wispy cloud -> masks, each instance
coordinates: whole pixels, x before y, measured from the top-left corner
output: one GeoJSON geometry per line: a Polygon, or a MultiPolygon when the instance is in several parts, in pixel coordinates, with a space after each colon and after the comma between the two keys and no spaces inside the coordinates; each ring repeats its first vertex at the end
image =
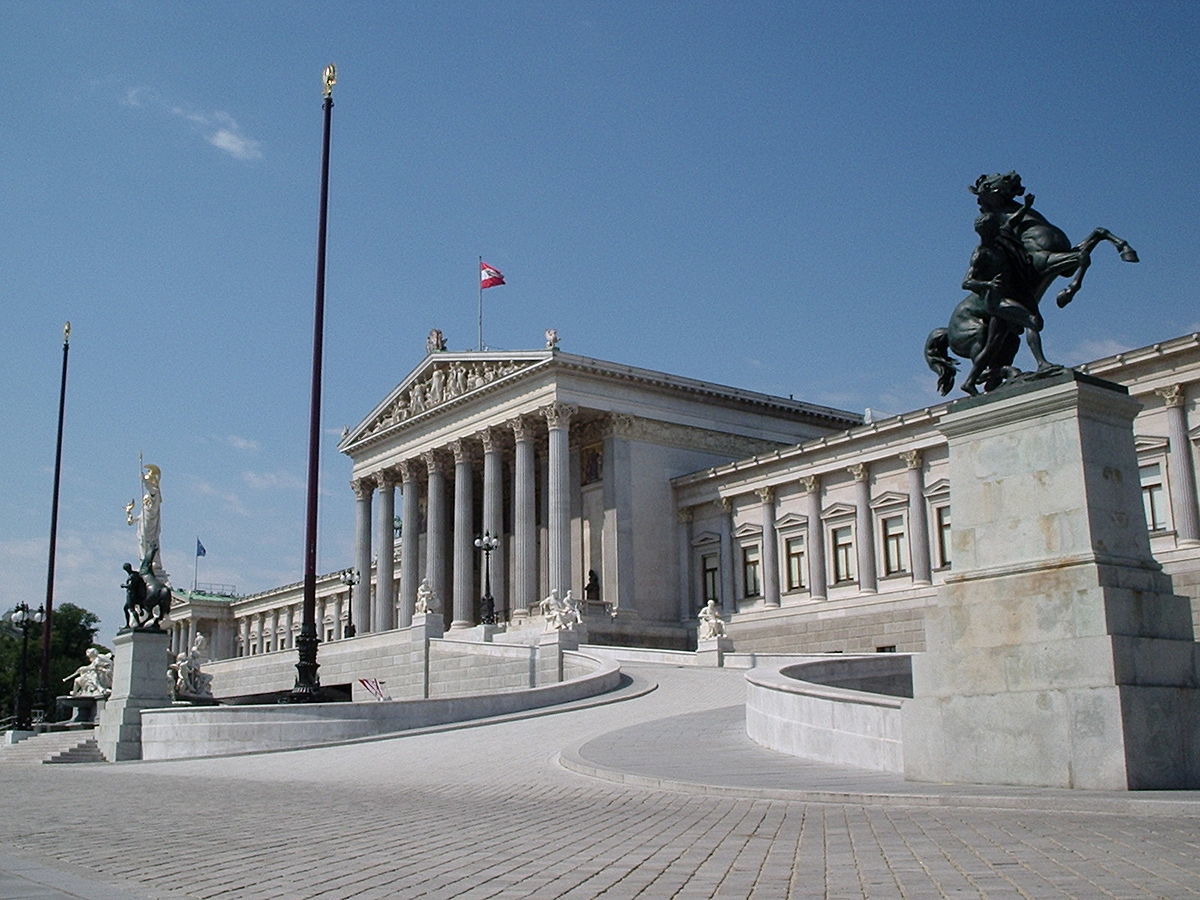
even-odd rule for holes
{"type": "Polygon", "coordinates": [[[236,159],[247,161],[263,158],[262,144],[245,133],[231,114],[221,110],[204,111],[166,102],[151,89],[143,87],[133,87],[126,90],[120,101],[122,105],[133,108],[154,110],[185,122],[210,145],[236,159]]]}
{"type": "Polygon", "coordinates": [[[258,441],[236,435],[228,435],[226,441],[230,446],[238,450],[253,451],[257,451],[261,448],[258,441]]]}
{"type": "Polygon", "coordinates": [[[244,482],[250,487],[257,490],[296,489],[303,489],[306,485],[305,481],[292,473],[284,471],[270,472],[259,472],[245,471],[242,475],[244,482]]]}
{"type": "Polygon", "coordinates": [[[196,479],[193,484],[196,492],[203,496],[218,498],[222,502],[225,510],[240,516],[249,516],[249,511],[239,495],[233,492],[223,490],[205,481],[196,479]]]}

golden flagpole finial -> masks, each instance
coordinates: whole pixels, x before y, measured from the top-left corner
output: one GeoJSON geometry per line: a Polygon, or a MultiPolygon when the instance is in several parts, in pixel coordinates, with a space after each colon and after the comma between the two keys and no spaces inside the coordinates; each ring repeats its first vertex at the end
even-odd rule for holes
{"type": "Polygon", "coordinates": [[[323,72],[324,94],[325,97],[331,97],[333,85],[336,83],[336,66],[332,63],[325,67],[323,72]]]}
{"type": "Polygon", "coordinates": [[[71,327],[70,321],[69,320],[65,322],[63,330],[64,338],[64,344],[69,342],[71,327]]]}

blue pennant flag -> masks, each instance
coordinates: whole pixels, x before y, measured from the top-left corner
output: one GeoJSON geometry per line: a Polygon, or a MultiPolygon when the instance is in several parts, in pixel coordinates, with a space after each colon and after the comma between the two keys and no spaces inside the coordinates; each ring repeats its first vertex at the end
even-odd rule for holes
{"type": "Polygon", "coordinates": [[[206,556],[206,549],[197,537],[196,544],[196,557],[202,557],[206,556]]]}

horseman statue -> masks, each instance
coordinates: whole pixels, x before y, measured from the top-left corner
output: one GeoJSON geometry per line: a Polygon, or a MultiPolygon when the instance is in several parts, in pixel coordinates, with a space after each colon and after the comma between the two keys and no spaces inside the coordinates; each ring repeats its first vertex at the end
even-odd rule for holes
{"type": "Polygon", "coordinates": [[[1038,307],[1042,297],[1057,276],[1072,278],[1056,297],[1057,306],[1064,307],[1076,296],[1091,260],[1090,253],[1102,240],[1113,244],[1125,262],[1138,262],[1138,255],[1128,243],[1102,228],[1095,229],[1079,244],[1072,246],[1065,234],[1033,208],[1034,195],[1026,192],[1016,171],[1005,174],[981,175],[969,189],[976,196],[981,213],[974,224],[979,239],[962,286],[969,294],[955,306],[948,327],[932,330],[925,345],[925,361],[938,377],[939,392],[945,396],[954,385],[958,364],[951,354],[970,360],[973,365],[960,388],[969,394],[992,390],[1021,373],[1013,365],[1022,333],[1040,371],[1055,367],[1043,354],[1041,335],[1044,323],[1038,307]]]}

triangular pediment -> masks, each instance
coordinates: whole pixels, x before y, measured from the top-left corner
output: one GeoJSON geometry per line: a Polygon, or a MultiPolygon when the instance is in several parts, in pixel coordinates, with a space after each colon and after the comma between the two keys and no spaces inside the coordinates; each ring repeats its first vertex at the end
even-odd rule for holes
{"type": "Polygon", "coordinates": [[[908,503],[908,494],[892,491],[887,491],[873,498],[870,503],[870,508],[876,510],[889,507],[905,505],[908,503]]]}
{"type": "Polygon", "coordinates": [[[721,536],[717,533],[709,531],[705,531],[695,536],[692,541],[692,545],[698,547],[708,545],[719,544],[721,536]]]}
{"type": "Polygon", "coordinates": [[[856,507],[851,504],[838,502],[831,505],[822,510],[821,517],[824,520],[854,515],[856,512],[856,507]]]}
{"type": "Polygon", "coordinates": [[[339,449],[402,427],[408,423],[456,405],[520,376],[553,356],[552,351],[530,351],[518,353],[468,352],[435,351],[430,353],[367,417],[343,437],[339,449]]]}
{"type": "Polygon", "coordinates": [[[806,515],[794,513],[788,513],[788,514],[776,520],[776,530],[783,530],[797,528],[807,525],[808,519],[806,515]]]}
{"type": "Polygon", "coordinates": [[[733,533],[733,536],[738,539],[743,539],[761,535],[762,531],[762,526],[749,523],[741,524],[733,533]]]}
{"type": "Polygon", "coordinates": [[[935,481],[927,486],[923,491],[925,498],[939,497],[943,495],[948,495],[950,490],[950,483],[948,479],[943,478],[935,481]]]}
{"type": "Polygon", "coordinates": [[[1155,436],[1135,435],[1134,439],[1136,453],[1143,453],[1164,452],[1168,449],[1169,443],[1166,437],[1155,436]]]}

